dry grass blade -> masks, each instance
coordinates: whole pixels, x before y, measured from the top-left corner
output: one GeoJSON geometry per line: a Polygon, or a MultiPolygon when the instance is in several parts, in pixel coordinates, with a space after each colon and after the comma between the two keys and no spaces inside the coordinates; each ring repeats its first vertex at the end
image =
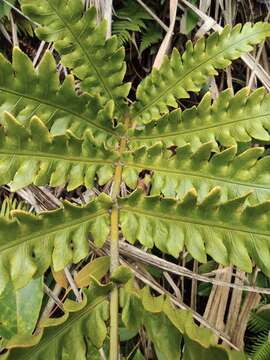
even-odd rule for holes
{"type": "Polygon", "coordinates": [[[6,40],[12,45],[12,40],[4,25],[1,23],[0,24],[0,31],[6,40]]]}
{"type": "Polygon", "coordinates": [[[111,37],[112,25],[112,0],[103,0],[102,2],[101,0],[101,5],[103,8],[103,17],[107,22],[107,38],[111,37]]]}
{"type": "Polygon", "coordinates": [[[242,309],[238,318],[232,337],[232,341],[242,350],[244,347],[244,336],[247,326],[250,311],[257,306],[260,302],[261,297],[259,294],[255,294],[249,293],[245,299],[245,300],[242,306],[242,309]]]}
{"type": "MultiPolygon", "coordinates": [[[[248,86],[251,88],[254,81],[255,75],[256,75],[255,72],[256,69],[259,64],[259,60],[261,56],[263,49],[264,49],[265,41],[261,44],[260,45],[256,56],[255,63],[256,66],[252,71],[249,79],[248,86]]],[[[269,22],[270,14],[270,10],[269,8],[268,13],[265,19],[265,22],[269,22]]]]}
{"type": "Polygon", "coordinates": [[[77,302],[82,302],[82,298],[80,293],[72,276],[72,275],[69,270],[68,267],[65,267],[64,270],[64,272],[68,281],[68,282],[76,297],[77,302]]]}
{"type": "Polygon", "coordinates": [[[53,210],[61,206],[61,204],[60,200],[53,195],[49,190],[44,187],[38,187],[34,185],[32,185],[17,191],[17,194],[30,204],[30,205],[34,207],[37,213],[39,213],[43,211],[52,210],[53,210]]]}
{"type": "MultiPolygon", "coordinates": [[[[192,279],[191,292],[191,308],[195,310],[196,310],[197,304],[197,298],[198,286],[197,279],[193,278],[195,279],[192,279]]],[[[197,274],[198,270],[198,261],[195,260],[193,264],[193,273],[196,274],[197,274]]]]}
{"type": "Polygon", "coordinates": [[[46,41],[41,41],[40,45],[33,60],[33,65],[36,67],[38,63],[38,61],[40,58],[42,52],[46,43],[44,42],[46,41]]]}
{"type": "Polygon", "coordinates": [[[155,68],[159,69],[164,60],[164,56],[168,53],[171,42],[172,37],[176,19],[178,0],[170,0],[170,25],[166,35],[163,40],[160,47],[155,59],[153,66],[153,68],[155,68]]]}
{"type": "Polygon", "coordinates": [[[49,297],[49,299],[40,316],[37,326],[36,332],[38,332],[40,327],[41,322],[49,317],[51,312],[53,309],[57,301],[60,306],[60,303],[62,307],[63,307],[61,302],[59,298],[59,296],[62,290],[62,287],[57,284],[56,284],[53,290],[49,289],[45,284],[44,291],[49,297]]]}
{"type": "MultiPolygon", "coordinates": [[[[120,254],[126,257],[132,258],[135,260],[146,263],[173,274],[186,277],[191,279],[195,279],[199,281],[209,283],[223,287],[227,287],[249,292],[257,293],[262,294],[270,294],[270,289],[244,285],[240,284],[227,282],[215,279],[195,273],[189,270],[184,267],[180,266],[165,260],[141,250],[134,246],[130,245],[123,241],[119,241],[119,248],[120,254]]],[[[104,244],[107,251],[108,246],[108,243],[104,244]]]]}
{"type": "Polygon", "coordinates": [[[11,26],[12,34],[12,40],[13,46],[19,47],[18,35],[17,34],[17,26],[15,22],[14,21],[12,13],[10,11],[9,17],[11,26]]]}
{"type": "Polygon", "coordinates": [[[57,296],[54,291],[52,291],[45,283],[44,285],[44,292],[52,299],[54,303],[56,303],[59,308],[63,311],[64,311],[63,305],[62,303],[57,296]]]}
{"type": "Polygon", "coordinates": [[[178,286],[175,283],[169,273],[165,271],[163,274],[165,279],[166,279],[169,284],[173,290],[177,299],[182,302],[183,301],[181,293],[178,286]]]}
{"type": "Polygon", "coordinates": [[[136,0],[146,11],[147,12],[148,12],[153,19],[156,20],[157,23],[167,32],[169,29],[158,17],[142,0],[136,0]]]}
{"type": "MultiPolygon", "coordinates": [[[[229,336],[232,336],[235,330],[236,325],[238,316],[239,315],[242,299],[242,290],[234,289],[233,289],[230,302],[230,306],[228,311],[228,315],[226,324],[225,331],[229,336]]],[[[237,277],[235,277],[235,283],[236,283],[240,285],[244,285],[243,284],[245,277],[245,273],[240,271],[236,272],[237,277]]]]}
{"type": "MultiPolygon", "coordinates": [[[[217,328],[223,331],[225,326],[224,322],[227,305],[229,294],[229,287],[225,288],[215,285],[212,289],[206,306],[204,314],[204,318],[211,324],[217,328]]],[[[225,282],[230,283],[232,274],[232,267],[228,267],[223,273],[219,273],[215,276],[217,280],[225,282]]]]}

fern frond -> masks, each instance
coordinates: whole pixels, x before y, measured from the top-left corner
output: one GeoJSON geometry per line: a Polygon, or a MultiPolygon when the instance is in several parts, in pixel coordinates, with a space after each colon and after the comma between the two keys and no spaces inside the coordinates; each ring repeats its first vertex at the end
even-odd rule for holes
{"type": "Polygon", "coordinates": [[[140,32],[147,27],[145,20],[149,20],[153,18],[137,3],[129,0],[124,2],[123,6],[117,11],[117,15],[113,22],[112,26],[112,30],[113,34],[117,35],[117,36],[121,43],[125,43],[130,40],[130,32],[140,32]]]}
{"type": "Polygon", "coordinates": [[[151,20],[152,18],[150,14],[148,14],[141,5],[137,3],[132,0],[125,0],[122,7],[117,11],[117,16],[120,18],[128,20],[131,24],[137,24],[135,25],[141,28],[146,28],[145,20],[151,20]]]}
{"type": "Polygon", "coordinates": [[[155,246],[163,252],[168,253],[177,258],[184,245],[193,258],[201,262],[206,262],[206,254],[211,255],[215,261],[224,265],[235,265],[244,271],[251,272],[252,268],[251,257],[265,274],[269,275],[270,257],[270,229],[269,225],[270,213],[270,201],[254,206],[245,205],[246,195],[220,204],[220,188],[214,188],[205,198],[203,202],[199,202],[195,189],[189,190],[181,202],[168,198],[163,199],[157,196],[144,197],[141,192],[135,192],[128,198],[118,199],[121,207],[120,220],[123,235],[131,244],[137,240],[149,249],[155,246]]]}
{"type": "Polygon", "coordinates": [[[55,61],[52,54],[48,52],[44,55],[38,69],[34,69],[32,62],[21,50],[15,48],[13,52],[13,64],[9,63],[0,53],[0,116],[5,111],[10,111],[22,124],[27,124],[32,116],[36,115],[40,117],[45,124],[50,128],[52,133],[58,135],[64,134],[67,128],[78,136],[81,136],[86,129],[90,128],[94,136],[101,143],[105,141],[112,143],[117,141],[117,132],[112,128],[112,123],[114,108],[113,104],[110,100],[105,107],[102,106],[98,97],[92,97],[88,95],[76,96],[73,76],[69,75],[60,87],[59,78],[57,73],[55,61]]]}
{"type": "Polygon", "coordinates": [[[84,293],[84,298],[83,302],[79,304],[67,299],[64,304],[65,315],[60,318],[53,319],[49,319],[43,323],[42,332],[38,335],[30,337],[16,337],[10,340],[6,345],[9,350],[15,346],[20,347],[9,352],[6,359],[11,360],[19,359],[25,360],[30,358],[34,360],[41,360],[48,359],[52,360],[65,359],[91,359],[91,348],[99,349],[102,346],[107,334],[106,324],[105,323],[108,319],[108,302],[107,298],[108,294],[111,289],[111,284],[104,286],[96,284],[84,293]],[[33,347],[27,348],[29,346],[33,347]]]}
{"type": "Polygon", "coordinates": [[[111,200],[104,193],[84,207],[78,207],[66,202],[64,209],[60,209],[37,216],[18,210],[12,212],[12,221],[0,218],[0,293],[10,280],[16,288],[24,287],[33,276],[39,276],[44,273],[52,263],[54,268],[57,271],[62,269],[71,262],[76,263],[86,256],[89,250],[88,237],[90,232],[96,244],[100,247],[105,241],[109,232],[109,215],[108,210],[111,205],[111,200]]]}
{"type": "Polygon", "coordinates": [[[169,298],[163,295],[156,297],[152,296],[148,287],[141,289],[136,288],[131,281],[121,290],[122,319],[128,329],[133,329],[135,321],[138,327],[143,326],[147,329],[147,335],[154,344],[156,352],[161,353],[164,359],[179,359],[180,355],[179,342],[182,341],[182,335],[184,342],[183,359],[198,359],[207,360],[214,357],[218,359],[234,359],[243,360],[246,358],[244,353],[238,352],[235,358],[236,352],[229,349],[217,343],[217,339],[211,330],[197,326],[193,320],[191,312],[174,308],[169,298]]]}
{"type": "Polygon", "coordinates": [[[215,33],[211,35],[208,39],[201,38],[194,46],[190,41],[187,44],[185,53],[181,56],[175,48],[170,59],[166,58],[160,69],[153,69],[152,73],[143,80],[136,90],[137,102],[134,104],[132,113],[134,119],[138,124],[147,123],[160,118],[161,115],[168,112],[169,107],[178,107],[176,100],[180,98],[185,98],[189,97],[188,91],[193,91],[198,92],[206,82],[208,77],[218,74],[216,69],[222,69],[229,65],[232,61],[248,51],[252,50],[252,46],[262,41],[265,37],[270,35],[270,24],[259,22],[252,26],[249,22],[244,25],[238,25],[231,29],[228,25],[225,27],[221,34],[215,33]]]}
{"type": "Polygon", "coordinates": [[[160,141],[167,147],[172,146],[182,146],[190,143],[193,150],[197,149],[204,143],[211,141],[215,144],[216,152],[220,145],[227,147],[235,145],[239,142],[249,142],[253,139],[265,142],[270,142],[270,95],[265,93],[265,89],[261,88],[253,92],[249,95],[250,90],[247,87],[237,92],[234,97],[230,90],[226,90],[220,94],[216,101],[212,105],[210,94],[206,94],[198,106],[187,109],[183,112],[179,109],[173,111],[156,122],[152,122],[146,125],[144,129],[140,129],[131,131],[130,144],[133,148],[143,145],[151,146],[160,141]]]}
{"type": "Polygon", "coordinates": [[[256,333],[264,331],[270,331],[270,326],[269,311],[266,312],[266,314],[264,310],[262,314],[261,313],[257,311],[251,311],[249,317],[248,327],[252,332],[256,333]]]}
{"type": "Polygon", "coordinates": [[[103,21],[100,25],[96,26],[96,12],[95,8],[91,8],[84,12],[82,1],[72,0],[65,1],[59,0],[41,0],[37,2],[34,0],[21,0],[22,8],[23,12],[41,25],[36,31],[37,35],[43,40],[50,41],[54,41],[56,49],[61,56],[61,61],[63,65],[71,69],[76,76],[82,80],[82,89],[91,94],[100,94],[104,100],[112,100],[116,103],[122,98],[126,97],[129,91],[130,83],[122,84],[126,69],[124,48],[118,46],[118,39],[114,36],[106,40],[106,22],[103,21]]]}
{"type": "Polygon", "coordinates": [[[155,24],[150,23],[147,27],[142,33],[141,37],[141,41],[139,49],[139,53],[142,54],[143,51],[155,44],[160,40],[162,39],[163,35],[159,27],[154,23],[155,24]]]}
{"type": "Polygon", "coordinates": [[[268,360],[270,356],[270,347],[269,336],[270,326],[269,309],[265,309],[263,306],[256,311],[251,311],[248,324],[248,328],[251,333],[251,335],[248,340],[246,344],[246,349],[248,354],[252,355],[252,359],[257,360],[268,360]]]}
{"type": "Polygon", "coordinates": [[[247,353],[252,356],[252,360],[268,360],[270,357],[270,347],[269,334],[270,336],[269,330],[264,330],[254,334],[256,335],[251,337],[248,340],[246,348],[247,353]]]}
{"type": "Polygon", "coordinates": [[[257,337],[256,341],[259,341],[258,342],[253,348],[250,354],[252,355],[252,360],[268,360],[270,357],[270,351],[269,334],[265,334],[265,336],[260,335],[259,338],[257,337]]]}
{"type": "Polygon", "coordinates": [[[104,146],[97,146],[89,132],[85,132],[84,139],[80,140],[70,134],[59,136],[52,136],[44,124],[36,116],[31,119],[29,126],[29,130],[18,122],[12,115],[5,113],[4,124],[0,129],[0,184],[6,184],[11,182],[11,189],[13,192],[30,184],[41,185],[63,186],[68,183],[67,190],[71,190],[83,184],[89,187],[93,186],[94,179],[97,174],[100,184],[105,184],[113,175],[113,163],[117,156],[114,152],[105,149],[104,146]]]}
{"type": "Polygon", "coordinates": [[[138,31],[141,29],[135,24],[131,23],[131,24],[127,21],[122,21],[124,20],[120,21],[117,21],[113,23],[113,32],[116,36],[117,35],[119,43],[125,45],[123,44],[128,43],[131,38],[131,36],[130,32],[133,31],[138,31]],[[128,27],[128,31],[127,29],[128,27]]]}
{"type": "Polygon", "coordinates": [[[207,142],[199,146],[196,151],[192,151],[190,143],[176,149],[176,154],[172,156],[170,151],[164,149],[161,144],[157,144],[149,148],[143,147],[129,153],[125,154],[125,167],[123,171],[123,177],[127,184],[132,189],[136,187],[138,176],[141,170],[145,169],[153,171],[152,180],[151,194],[163,194],[167,196],[182,198],[186,193],[194,187],[198,193],[199,201],[203,201],[206,195],[216,186],[220,186],[221,190],[221,201],[225,201],[239,196],[251,192],[250,201],[256,203],[270,199],[270,175],[269,171],[270,161],[270,156],[264,156],[265,149],[262,147],[251,148],[237,155],[237,147],[233,146],[218,153],[212,156],[215,151],[215,143],[211,142],[207,142]]]}

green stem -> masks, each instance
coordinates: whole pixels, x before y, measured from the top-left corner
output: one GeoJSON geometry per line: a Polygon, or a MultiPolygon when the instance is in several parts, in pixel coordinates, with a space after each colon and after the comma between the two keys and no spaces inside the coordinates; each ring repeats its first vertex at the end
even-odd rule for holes
{"type": "MultiPolygon", "coordinates": [[[[110,302],[110,360],[118,360],[119,356],[118,333],[118,288],[116,284],[111,293],[110,302]]],[[[111,258],[111,265],[110,269],[111,273],[118,267],[119,263],[119,255],[118,242],[119,238],[118,229],[118,210],[116,202],[113,206],[111,216],[111,248],[110,252],[111,258]]]]}
{"type": "MultiPolygon", "coordinates": [[[[116,165],[114,177],[112,192],[112,199],[114,203],[112,208],[111,217],[111,233],[110,256],[110,270],[111,274],[119,265],[119,233],[118,229],[119,219],[119,213],[117,201],[117,198],[120,192],[120,188],[122,177],[122,166],[120,162],[116,165]]],[[[110,302],[110,360],[119,360],[119,352],[118,329],[118,315],[119,299],[118,288],[116,284],[111,293],[110,302]]],[[[120,142],[119,154],[121,155],[124,151],[126,146],[126,139],[122,138],[120,142]]]]}

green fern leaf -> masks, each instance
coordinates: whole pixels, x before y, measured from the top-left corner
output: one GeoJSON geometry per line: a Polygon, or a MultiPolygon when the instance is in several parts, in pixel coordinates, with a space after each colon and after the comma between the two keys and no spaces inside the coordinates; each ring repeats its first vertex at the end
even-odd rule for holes
{"type": "MultiPolygon", "coordinates": [[[[8,16],[12,8],[11,6],[3,1],[1,1],[0,6],[0,19],[6,16],[8,16]]],[[[11,5],[15,5],[16,1],[17,0],[9,0],[9,2],[11,5]]]]}
{"type": "Polygon", "coordinates": [[[123,177],[127,184],[132,189],[136,187],[138,176],[142,169],[152,170],[151,189],[151,194],[162,194],[173,197],[183,198],[188,190],[195,188],[198,194],[199,201],[203,201],[205,197],[215,186],[221,187],[221,201],[225,201],[252,192],[250,199],[251,203],[256,203],[270,199],[270,176],[269,172],[270,160],[270,156],[264,156],[265,149],[261,147],[251,148],[237,155],[237,148],[233,146],[211,156],[215,149],[215,143],[208,142],[201,145],[196,151],[192,151],[189,143],[176,149],[176,153],[173,157],[170,152],[164,149],[161,144],[156,144],[150,148],[142,147],[133,152],[125,154],[125,167],[123,171],[123,177]]]}
{"type": "Polygon", "coordinates": [[[113,33],[117,35],[119,43],[123,45],[129,42],[131,36],[129,31],[133,31],[138,31],[139,29],[136,25],[132,26],[131,27],[129,23],[125,21],[120,21],[122,22],[117,22],[117,23],[113,25],[113,33]],[[128,24],[129,30],[127,32],[126,28],[128,24]],[[131,28],[132,27],[132,30],[131,28]]]}
{"type": "Polygon", "coordinates": [[[245,206],[247,195],[220,204],[220,189],[215,187],[202,202],[198,202],[197,194],[194,189],[188,192],[181,202],[168,198],[162,199],[158,196],[144,197],[141,192],[136,192],[128,198],[119,199],[121,208],[120,221],[124,237],[131,243],[138,241],[149,249],[155,246],[165,253],[171,254],[177,258],[185,246],[192,257],[201,262],[206,262],[206,254],[210,255],[219,263],[226,265],[235,265],[244,271],[251,272],[252,268],[251,257],[265,274],[269,275],[270,257],[269,241],[270,237],[269,227],[270,205],[269,201],[256,206],[245,206]]]}
{"type": "Polygon", "coordinates": [[[139,53],[142,54],[143,51],[155,44],[159,42],[163,37],[162,33],[159,27],[155,24],[150,23],[145,30],[145,31],[142,32],[142,36],[140,45],[139,49],[139,53]]]}
{"type": "Polygon", "coordinates": [[[95,175],[97,175],[100,184],[105,184],[113,175],[113,162],[118,156],[111,151],[106,150],[103,146],[97,147],[90,133],[85,131],[84,140],[79,140],[70,134],[52,137],[45,125],[35,116],[31,120],[29,126],[29,130],[20,124],[12,115],[5,113],[4,127],[0,127],[0,184],[6,184],[11,182],[11,190],[15,191],[28,185],[33,183],[37,185],[44,185],[49,183],[52,186],[63,186],[68,183],[67,190],[71,190],[83,184],[89,187],[93,186],[95,175]]]}
{"type": "Polygon", "coordinates": [[[251,334],[246,344],[246,350],[251,357],[252,355],[252,359],[257,360],[268,360],[270,355],[269,330],[270,332],[270,313],[267,304],[266,307],[262,306],[256,311],[251,311],[249,320],[248,325],[248,329],[251,334]]]}
{"type": "Polygon", "coordinates": [[[16,335],[32,335],[38,319],[44,293],[43,290],[43,276],[36,279],[32,279],[26,287],[15,291],[10,283],[0,297],[0,336],[5,339],[10,339],[16,335]]]}
{"type": "Polygon", "coordinates": [[[218,344],[215,336],[210,330],[196,325],[193,320],[191,313],[185,310],[175,309],[168,298],[163,295],[155,297],[152,296],[148,287],[141,289],[137,289],[130,281],[121,291],[121,304],[123,308],[123,312],[122,319],[127,328],[132,329],[132,325],[127,321],[128,315],[139,314],[139,327],[144,326],[149,332],[149,339],[153,342],[158,359],[173,359],[173,357],[180,358],[178,347],[183,335],[185,345],[181,359],[196,359],[209,360],[220,359],[224,360],[233,359],[243,360],[246,358],[244,353],[232,351],[218,344]]]}
{"type": "Polygon", "coordinates": [[[118,46],[118,40],[114,36],[106,41],[106,23],[102,22],[99,26],[96,26],[96,13],[95,8],[90,8],[87,12],[83,13],[83,6],[82,2],[75,0],[64,1],[60,0],[42,0],[37,3],[35,0],[21,0],[22,8],[23,12],[41,25],[36,31],[37,35],[42,39],[48,41],[54,41],[55,47],[60,54],[63,65],[71,68],[73,72],[78,78],[82,80],[81,85],[83,90],[93,94],[100,93],[104,100],[112,100],[117,104],[121,98],[126,97],[129,91],[130,83],[122,84],[126,69],[124,61],[124,48],[118,46]]]}
{"type": "Polygon", "coordinates": [[[118,20],[113,23],[113,33],[117,35],[118,38],[120,43],[123,44],[127,43],[130,40],[131,36],[130,32],[138,32],[141,30],[140,29],[139,25],[133,22],[131,22],[127,20],[118,20]]]}
{"type": "Polygon", "coordinates": [[[115,18],[112,25],[112,30],[113,34],[117,35],[117,36],[121,43],[125,43],[129,41],[131,36],[130,32],[140,32],[148,27],[147,26],[144,20],[148,20],[152,19],[150,15],[137,3],[131,0],[132,1],[128,0],[123,3],[123,7],[118,10],[115,18]]]}
{"type": "Polygon", "coordinates": [[[262,308],[255,312],[254,310],[250,312],[249,318],[248,327],[252,332],[257,333],[264,331],[270,331],[270,317],[269,319],[270,314],[268,309],[264,310],[263,307],[262,308]]]}
{"type": "Polygon", "coordinates": [[[65,315],[60,318],[47,320],[43,325],[46,329],[41,340],[42,333],[38,335],[26,338],[18,337],[13,338],[7,344],[7,348],[12,348],[15,346],[22,347],[9,352],[6,359],[11,360],[16,359],[25,360],[30,358],[34,360],[41,360],[48,359],[52,360],[65,359],[91,359],[90,355],[92,347],[99,349],[102,345],[107,335],[106,322],[108,318],[108,305],[107,296],[112,287],[110,283],[104,287],[97,283],[89,289],[84,291],[84,301],[80,304],[70,300],[66,300],[64,304],[65,315]],[[26,347],[32,345],[31,349],[26,347]]]}
{"type": "Polygon", "coordinates": [[[190,143],[192,150],[196,150],[204,143],[211,141],[215,144],[215,150],[219,152],[219,145],[226,147],[237,145],[239,142],[244,143],[249,142],[253,139],[265,142],[270,142],[270,137],[269,133],[270,127],[270,96],[265,94],[265,89],[261,88],[253,92],[249,95],[249,88],[244,88],[238,92],[234,97],[230,90],[226,90],[220,94],[216,101],[212,104],[209,92],[206,94],[198,106],[189,108],[182,112],[180,109],[175,110],[165,116],[157,122],[152,122],[141,129],[130,131],[130,146],[134,148],[144,145],[151,146],[160,141],[167,147],[174,146],[183,146],[190,143]]]}
{"type": "Polygon", "coordinates": [[[55,61],[51,53],[47,52],[43,57],[38,69],[34,69],[32,62],[21,50],[15,48],[13,52],[13,63],[11,64],[0,54],[0,116],[5,111],[11,112],[18,120],[24,124],[28,123],[31,117],[35,115],[39,116],[42,120],[50,128],[52,133],[56,135],[64,134],[68,129],[77,135],[81,137],[85,129],[90,128],[97,141],[101,143],[105,141],[112,143],[117,141],[117,135],[112,126],[113,113],[114,109],[113,103],[110,100],[105,107],[102,106],[98,97],[92,97],[86,94],[82,96],[77,96],[74,89],[74,79],[70,74],[60,87],[55,61]]]}
{"type": "Polygon", "coordinates": [[[132,0],[125,0],[122,7],[117,11],[117,16],[121,19],[125,19],[129,21],[131,27],[134,23],[135,25],[140,28],[146,28],[145,20],[151,20],[152,18],[150,14],[144,10],[144,9],[141,5],[137,3],[132,0]]]}
{"type": "Polygon", "coordinates": [[[248,22],[244,26],[238,25],[232,29],[227,25],[221,34],[215,33],[206,40],[202,38],[193,46],[191,42],[187,43],[185,53],[181,56],[175,48],[170,59],[166,58],[160,69],[153,69],[152,73],[143,80],[136,90],[137,102],[135,102],[132,113],[134,119],[138,124],[147,123],[160,118],[161,114],[167,113],[170,107],[178,107],[176,99],[189,97],[187,91],[193,91],[198,92],[206,82],[208,77],[218,74],[216,69],[222,69],[229,65],[231,61],[250,51],[254,45],[262,41],[265,37],[270,35],[270,24],[259,22],[253,26],[248,22]]]}
{"type": "Polygon", "coordinates": [[[252,355],[252,360],[268,360],[270,356],[270,346],[268,336],[266,336],[266,337],[261,345],[261,346],[258,347],[252,355]]]}
{"type": "Polygon", "coordinates": [[[12,213],[13,217],[12,221],[0,218],[0,292],[2,292],[7,283],[11,281],[14,285],[16,289],[25,286],[33,276],[39,276],[44,273],[52,263],[54,268],[57,272],[62,269],[71,262],[76,263],[87,256],[89,250],[88,237],[90,232],[97,246],[102,246],[108,236],[109,230],[109,218],[108,209],[111,205],[110,198],[103,193],[99,198],[91,202],[84,207],[78,207],[66,202],[64,208],[49,212],[37,217],[19,210],[16,210],[12,213]]]}

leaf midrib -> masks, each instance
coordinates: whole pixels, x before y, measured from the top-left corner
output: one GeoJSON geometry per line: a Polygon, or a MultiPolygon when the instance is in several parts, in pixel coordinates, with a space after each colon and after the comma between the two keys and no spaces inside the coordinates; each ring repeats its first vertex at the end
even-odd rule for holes
{"type": "MultiPolygon", "coordinates": [[[[182,130],[173,132],[165,132],[161,129],[163,132],[159,134],[152,135],[146,136],[139,136],[141,135],[135,136],[133,136],[129,137],[130,141],[138,141],[150,139],[156,139],[169,137],[173,137],[179,135],[191,134],[193,133],[211,129],[216,128],[217,128],[229,125],[236,123],[236,124],[240,122],[252,120],[262,118],[270,115],[270,112],[269,112],[262,115],[257,115],[247,117],[225,122],[217,123],[207,126],[203,126],[195,128],[182,130]]],[[[178,123],[178,127],[181,124],[183,123],[178,123]]],[[[157,129],[158,131],[158,126],[157,129]]]]}
{"type": "Polygon", "coordinates": [[[258,231],[251,230],[243,226],[236,227],[231,225],[223,225],[219,223],[214,223],[209,221],[197,220],[193,220],[192,218],[183,216],[179,217],[179,218],[172,215],[169,216],[169,215],[157,213],[154,212],[154,209],[150,212],[140,209],[123,205],[123,207],[120,206],[120,214],[122,212],[121,211],[128,212],[137,213],[142,215],[151,217],[155,219],[159,218],[158,219],[171,221],[185,223],[189,223],[195,225],[206,226],[210,228],[213,227],[213,228],[217,228],[229,231],[241,232],[246,234],[246,233],[254,235],[270,237],[270,232],[258,231]]]}
{"type": "MultiPolygon", "coordinates": [[[[209,57],[191,70],[185,73],[185,75],[181,78],[175,81],[172,85],[167,87],[166,90],[162,91],[157,97],[148,104],[142,108],[137,112],[134,114],[134,118],[136,118],[151,107],[169,92],[173,89],[183,81],[184,81],[187,76],[194,72],[199,68],[215,58],[221,54],[226,52],[226,51],[250,38],[252,38],[260,34],[267,32],[267,30],[262,30],[264,31],[259,31],[248,36],[244,37],[239,41],[238,41],[227,47],[213,56],[209,57]]],[[[239,31],[238,35],[241,34],[239,31]]]]}
{"type": "Polygon", "coordinates": [[[158,172],[163,172],[167,174],[174,174],[179,176],[183,175],[188,176],[200,178],[204,178],[208,180],[217,181],[228,183],[234,185],[240,185],[245,187],[258,188],[265,190],[270,190],[270,186],[268,187],[264,185],[250,183],[237,180],[232,180],[225,178],[223,178],[216,176],[205,175],[200,173],[200,174],[193,172],[186,171],[182,170],[175,170],[168,168],[157,167],[147,164],[139,164],[137,163],[135,164],[131,162],[126,162],[125,164],[126,166],[141,169],[145,169],[152,170],[158,172]]]}
{"type": "Polygon", "coordinates": [[[79,225],[81,225],[88,222],[92,219],[105,215],[108,213],[108,209],[103,209],[98,211],[94,214],[88,214],[88,215],[75,220],[65,219],[69,222],[57,226],[52,229],[46,229],[46,231],[42,231],[29,235],[25,235],[21,237],[17,240],[12,242],[5,245],[1,245],[0,248],[0,254],[5,251],[15,247],[29,241],[35,240],[41,237],[46,237],[57,233],[62,230],[68,230],[79,225]]]}
{"type": "Polygon", "coordinates": [[[91,160],[91,159],[79,157],[68,156],[56,154],[52,154],[40,152],[38,152],[33,149],[33,152],[29,151],[19,150],[9,149],[11,150],[0,149],[0,156],[3,155],[15,156],[20,157],[28,157],[28,161],[30,156],[32,159],[49,160],[51,161],[56,160],[62,160],[75,163],[95,164],[99,164],[103,165],[104,164],[113,165],[113,161],[106,160],[100,159],[91,160]]]}

